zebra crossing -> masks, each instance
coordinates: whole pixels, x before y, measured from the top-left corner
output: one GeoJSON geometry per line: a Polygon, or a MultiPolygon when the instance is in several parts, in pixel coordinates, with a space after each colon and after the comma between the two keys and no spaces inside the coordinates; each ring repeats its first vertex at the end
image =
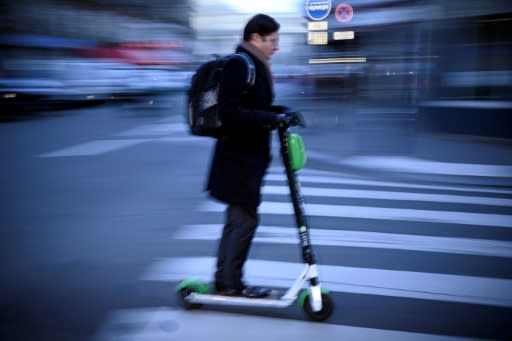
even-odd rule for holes
{"type": "Polygon", "coordinates": [[[183,143],[205,145],[211,144],[213,140],[190,135],[188,128],[182,117],[174,116],[151,123],[139,126],[107,136],[103,138],[85,142],[40,154],[38,157],[44,158],[96,156],[147,143],[183,143]]]}
{"type": "MultiPolygon", "coordinates": [[[[409,297],[425,297],[425,292],[429,295],[438,295],[438,299],[512,307],[512,281],[508,279],[432,274],[376,269],[358,269],[333,265],[320,265],[324,280],[333,291],[333,285],[341,291],[347,291],[347,278],[364,278],[357,283],[349,285],[355,288],[350,292],[361,292],[361,287],[379,288],[379,290],[365,290],[375,294],[383,289],[386,294],[393,291],[409,297]],[[435,293],[433,287],[446,285],[435,293]],[[357,277],[351,272],[357,271],[357,277]],[[410,285],[404,287],[403,282],[410,285]]],[[[311,231],[313,244],[317,246],[356,247],[402,250],[494,256],[512,258],[512,242],[486,239],[445,237],[422,235],[355,231],[325,228],[314,226],[311,231]]],[[[310,203],[305,205],[308,216],[323,217],[387,220],[400,222],[415,221],[440,224],[458,224],[508,228],[512,227],[512,214],[499,214],[386,207],[377,207],[310,203]]],[[[344,200],[355,197],[371,200],[421,201],[510,207],[511,199],[481,196],[475,188],[472,196],[381,191],[356,189],[320,188],[304,186],[301,190],[306,198],[314,196],[338,198],[344,200]]],[[[200,276],[206,281],[210,278],[214,260],[211,256],[192,258],[176,258],[155,263],[145,276],[149,279],[179,280],[187,269],[196,269],[189,275],[200,276]],[[173,269],[169,274],[165,269],[173,269]]],[[[295,262],[281,263],[270,260],[255,260],[247,264],[247,275],[254,274],[255,278],[247,278],[252,282],[268,285],[279,283],[285,287],[300,270],[293,266],[295,262]],[[277,266],[280,270],[275,272],[287,277],[284,281],[275,279],[274,272],[277,266]]],[[[291,202],[277,201],[275,197],[288,194],[280,173],[271,173],[263,190],[265,199],[259,209],[261,215],[293,215],[291,202]]],[[[271,243],[285,245],[297,244],[295,230],[289,227],[271,226],[260,226],[255,237],[255,243],[271,243]]],[[[215,243],[221,232],[222,224],[201,224],[180,227],[174,234],[174,238],[184,240],[208,240],[215,243]]],[[[199,211],[221,213],[226,209],[224,205],[209,201],[199,205],[199,211]]]]}
{"type": "MultiPolygon", "coordinates": [[[[434,306],[445,304],[460,304],[475,307],[502,309],[508,313],[512,311],[512,270],[509,265],[512,258],[512,189],[499,188],[391,182],[356,178],[333,172],[303,170],[298,172],[311,229],[311,240],[320,260],[319,270],[321,283],[334,294],[370,295],[400,300],[420,300],[434,306]],[[346,250],[355,250],[364,256],[369,266],[353,263],[344,257],[346,250]],[[382,257],[384,252],[392,252],[393,259],[382,257]],[[416,256],[421,258],[417,266],[412,265],[416,256]],[[479,260],[473,268],[472,260],[479,260]]],[[[263,188],[263,202],[259,209],[262,221],[255,236],[250,258],[246,266],[245,277],[248,283],[284,289],[290,285],[301,271],[302,265],[296,251],[298,242],[285,178],[280,168],[271,168],[263,188]],[[260,251],[273,246],[272,253],[260,251]]],[[[215,258],[212,252],[221,234],[222,223],[205,222],[176,227],[169,236],[176,244],[189,245],[202,242],[213,246],[207,250],[187,257],[180,255],[156,260],[146,268],[141,276],[141,280],[173,283],[189,277],[210,281],[214,270],[215,258]]],[[[342,318],[334,318],[335,322],[320,325],[302,321],[293,322],[304,328],[317,332],[327,339],[355,339],[460,340],[465,339],[463,330],[458,336],[440,335],[436,330],[410,333],[405,330],[374,328],[357,328],[344,325],[342,318]]],[[[243,331],[263,323],[270,325],[274,323],[292,333],[288,323],[269,318],[248,316],[222,315],[225,321],[238,321],[229,334],[215,326],[218,315],[207,311],[187,312],[166,308],[161,310],[119,312],[110,320],[111,326],[138,315],[142,319],[156,319],[166,315],[178,320],[188,316],[201,319],[222,336],[218,340],[235,340],[243,331]]],[[[217,216],[221,222],[226,206],[206,200],[197,206],[197,215],[206,217],[217,216]]],[[[207,335],[182,324],[175,331],[162,335],[186,335],[198,338],[207,335]]],[[[153,339],[155,328],[148,328],[139,339],[153,339]]],[[[345,315],[344,302],[335,301],[337,308],[334,314],[345,315]]],[[[112,335],[107,332],[100,339],[109,340],[112,335]]],[[[272,340],[276,334],[268,333],[263,336],[272,340]]],[[[250,341],[258,338],[255,334],[247,337],[250,341]]],[[[297,335],[298,341],[307,339],[297,335]]]]}

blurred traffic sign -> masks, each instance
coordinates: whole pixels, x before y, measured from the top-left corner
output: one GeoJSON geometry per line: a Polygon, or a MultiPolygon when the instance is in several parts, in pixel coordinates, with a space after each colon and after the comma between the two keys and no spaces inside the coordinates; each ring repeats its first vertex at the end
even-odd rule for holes
{"type": "Polygon", "coordinates": [[[327,30],[328,28],[328,22],[326,21],[311,21],[309,22],[308,23],[308,30],[310,31],[314,31],[327,30]]]}
{"type": "Polygon", "coordinates": [[[355,35],[354,31],[342,31],[340,32],[334,32],[333,35],[333,39],[336,40],[350,40],[354,39],[355,35]]]}
{"type": "Polygon", "coordinates": [[[332,4],[330,0],[306,0],[306,13],[309,18],[316,21],[325,19],[329,15],[332,8],[332,4]]]}
{"type": "Polygon", "coordinates": [[[308,44],[313,45],[327,45],[328,43],[328,32],[324,31],[311,31],[313,32],[308,32],[308,44]]]}
{"type": "Polygon", "coordinates": [[[335,11],[335,15],[337,20],[340,22],[344,23],[348,22],[352,19],[353,15],[354,14],[353,9],[349,4],[344,3],[339,5],[338,5],[335,11]]]}

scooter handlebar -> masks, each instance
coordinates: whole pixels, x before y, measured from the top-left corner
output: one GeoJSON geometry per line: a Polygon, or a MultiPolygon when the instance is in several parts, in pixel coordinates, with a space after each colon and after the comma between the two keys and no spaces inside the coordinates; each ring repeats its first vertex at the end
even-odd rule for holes
{"type": "Polygon", "coordinates": [[[277,119],[278,127],[289,128],[287,127],[294,126],[299,126],[303,128],[307,125],[306,124],[303,116],[300,112],[296,111],[286,111],[277,115],[277,119]]]}

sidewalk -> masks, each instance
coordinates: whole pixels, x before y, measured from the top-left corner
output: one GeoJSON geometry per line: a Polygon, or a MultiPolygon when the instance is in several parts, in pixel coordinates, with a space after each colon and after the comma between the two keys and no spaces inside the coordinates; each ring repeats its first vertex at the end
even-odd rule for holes
{"type": "Polygon", "coordinates": [[[368,148],[368,142],[365,138],[373,138],[362,131],[344,131],[340,126],[340,130],[330,129],[317,134],[304,133],[309,162],[339,170],[348,171],[362,175],[369,175],[402,180],[406,178],[432,182],[444,182],[462,184],[488,186],[512,187],[512,141],[483,139],[478,137],[425,134],[407,134],[403,136],[388,136],[389,132],[382,132],[380,137],[373,140],[374,148],[368,148]],[[384,141],[394,139],[393,143],[397,148],[386,146],[379,148],[380,139],[384,141]],[[309,148],[307,141],[312,141],[309,148]]]}

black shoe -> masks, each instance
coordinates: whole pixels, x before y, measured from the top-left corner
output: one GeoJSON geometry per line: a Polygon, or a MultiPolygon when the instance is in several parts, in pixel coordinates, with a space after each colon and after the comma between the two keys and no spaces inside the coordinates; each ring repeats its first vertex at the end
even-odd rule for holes
{"type": "Polygon", "coordinates": [[[243,297],[252,298],[263,298],[269,296],[271,292],[271,289],[255,286],[257,287],[247,287],[243,290],[242,290],[241,294],[243,297]]]}
{"type": "Polygon", "coordinates": [[[241,296],[242,292],[245,288],[245,285],[242,284],[242,286],[237,288],[237,289],[224,286],[224,285],[218,282],[214,282],[212,286],[213,286],[212,293],[217,294],[215,295],[234,296],[241,296]]]}
{"type": "Polygon", "coordinates": [[[218,292],[218,294],[226,296],[236,297],[255,298],[263,298],[269,296],[271,292],[271,290],[267,288],[257,287],[247,287],[243,289],[226,288],[221,291],[218,292]]]}
{"type": "Polygon", "coordinates": [[[216,282],[214,282],[213,288],[212,292],[216,294],[222,294],[226,289],[223,285],[216,282]]]}
{"type": "Polygon", "coordinates": [[[227,296],[233,296],[233,297],[237,296],[241,296],[243,291],[243,289],[225,288],[224,287],[222,291],[220,291],[221,296],[222,295],[227,296]]]}

